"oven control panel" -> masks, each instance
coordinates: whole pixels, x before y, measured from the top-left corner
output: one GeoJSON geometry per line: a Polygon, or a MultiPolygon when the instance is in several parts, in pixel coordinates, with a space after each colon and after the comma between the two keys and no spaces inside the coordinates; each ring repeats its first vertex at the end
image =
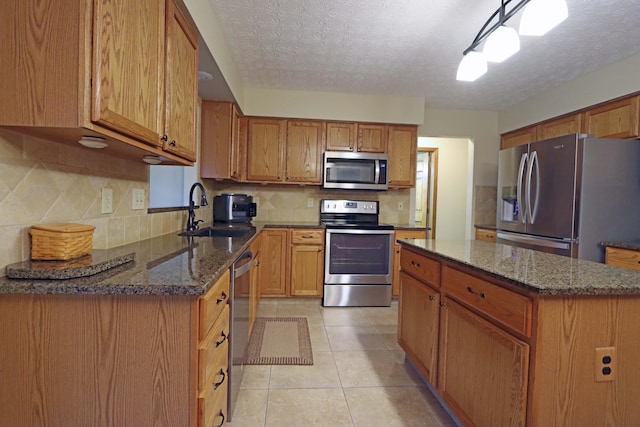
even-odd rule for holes
{"type": "Polygon", "coordinates": [[[379,201],[365,201],[324,199],[321,204],[321,213],[355,213],[378,214],[379,210],[379,201]]]}

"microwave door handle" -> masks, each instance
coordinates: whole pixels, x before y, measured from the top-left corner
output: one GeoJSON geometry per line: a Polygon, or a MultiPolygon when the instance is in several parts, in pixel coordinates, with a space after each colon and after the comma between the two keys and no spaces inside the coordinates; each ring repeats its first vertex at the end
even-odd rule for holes
{"type": "Polygon", "coordinates": [[[539,162],[537,154],[537,151],[534,151],[531,157],[531,161],[529,167],[528,175],[527,194],[527,203],[531,208],[530,196],[531,198],[531,188],[530,190],[532,172],[535,165],[536,183],[535,197],[533,206],[530,210],[529,217],[530,215],[530,223],[533,224],[538,210],[539,195],[540,189],[540,183],[539,162]]]}
{"type": "Polygon", "coordinates": [[[379,183],[380,177],[380,160],[375,160],[375,172],[374,183],[377,184],[379,183]]]}
{"type": "Polygon", "coordinates": [[[521,218],[522,223],[526,223],[526,207],[523,203],[522,192],[522,183],[523,177],[528,155],[527,153],[523,153],[521,157],[518,174],[517,189],[517,200],[518,206],[521,212],[521,218]]]}

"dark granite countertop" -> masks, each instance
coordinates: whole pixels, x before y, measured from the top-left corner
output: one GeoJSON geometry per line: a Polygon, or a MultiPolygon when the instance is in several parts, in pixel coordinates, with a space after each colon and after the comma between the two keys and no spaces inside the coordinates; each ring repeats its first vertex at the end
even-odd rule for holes
{"type": "Polygon", "coordinates": [[[640,295],[640,272],[632,270],[594,262],[575,259],[507,245],[475,240],[463,241],[428,240],[408,240],[399,241],[405,246],[416,249],[462,266],[468,267],[497,278],[505,280],[528,291],[542,295],[640,295]]]}
{"type": "Polygon", "coordinates": [[[618,241],[604,241],[600,242],[601,247],[602,246],[606,246],[616,248],[633,250],[640,251],[640,241],[630,241],[626,242],[618,241]]]}

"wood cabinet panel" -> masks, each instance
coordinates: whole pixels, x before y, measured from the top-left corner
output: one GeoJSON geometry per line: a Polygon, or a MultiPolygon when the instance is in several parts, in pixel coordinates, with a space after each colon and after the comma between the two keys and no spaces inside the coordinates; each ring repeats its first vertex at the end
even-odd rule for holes
{"type": "Polygon", "coordinates": [[[290,291],[291,296],[322,296],[323,289],[324,265],[324,248],[320,245],[293,244],[291,248],[290,270],[291,268],[290,291]]]}
{"type": "Polygon", "coordinates": [[[496,230],[487,229],[481,228],[476,228],[475,233],[475,239],[495,243],[496,241],[496,230]]]}
{"type": "MultiPolygon", "coordinates": [[[[400,278],[401,260],[400,256],[401,252],[401,245],[396,243],[394,245],[394,256],[392,286],[392,297],[398,297],[400,288],[400,278]]],[[[426,230],[395,230],[394,237],[394,242],[399,239],[426,239],[426,230]]]]}
{"type": "Polygon", "coordinates": [[[444,265],[442,272],[442,288],[457,299],[469,305],[513,330],[529,337],[531,337],[532,299],[453,268],[444,265]]]}
{"type": "Polygon", "coordinates": [[[357,126],[357,151],[361,152],[382,153],[387,152],[388,130],[386,125],[378,124],[373,124],[359,123],[357,126]]]}
{"type": "Polygon", "coordinates": [[[537,126],[531,126],[526,128],[506,133],[501,136],[501,149],[509,148],[534,142],[538,139],[537,136],[537,126]]]}
{"type": "Polygon", "coordinates": [[[288,241],[288,231],[285,229],[265,229],[261,232],[262,243],[261,247],[262,257],[260,276],[260,294],[264,296],[278,296],[283,297],[287,294],[286,290],[288,241]]]}
{"type": "Polygon", "coordinates": [[[168,0],[167,4],[165,78],[165,94],[164,103],[165,111],[164,122],[163,149],[191,161],[196,161],[196,112],[198,92],[197,74],[198,70],[198,42],[186,19],[177,8],[173,0],[168,0]]]}
{"type": "Polygon", "coordinates": [[[575,114],[559,118],[551,121],[545,122],[539,125],[537,135],[538,139],[542,140],[575,133],[579,133],[583,132],[583,114],[580,113],[575,114]]]}
{"type": "Polygon", "coordinates": [[[204,296],[199,299],[199,312],[200,332],[199,339],[203,339],[208,333],[213,324],[227,304],[229,300],[230,273],[227,269],[220,278],[209,290],[204,296]]]}
{"type": "Polygon", "coordinates": [[[160,145],[160,136],[163,123],[163,117],[165,38],[165,2],[155,0],[142,0],[133,2],[125,1],[102,2],[97,0],[94,4],[93,60],[93,96],[92,121],[101,125],[155,146],[160,145]]]}
{"type": "Polygon", "coordinates": [[[438,388],[445,401],[454,409],[464,424],[482,426],[525,426],[529,362],[529,345],[510,335],[474,314],[449,298],[444,298],[444,307],[442,308],[438,388]]]}
{"type": "Polygon", "coordinates": [[[411,356],[412,360],[424,376],[432,385],[436,386],[437,380],[438,338],[440,308],[440,292],[424,284],[405,273],[401,271],[400,276],[401,283],[400,310],[400,316],[398,328],[398,340],[401,347],[411,356]]]}
{"type": "Polygon", "coordinates": [[[278,182],[283,180],[284,149],[286,136],[286,120],[249,118],[248,122],[247,157],[247,163],[246,172],[248,181],[267,182],[278,182]]]}
{"type": "Polygon", "coordinates": [[[309,183],[320,184],[322,179],[322,155],[324,146],[326,126],[324,122],[314,121],[287,121],[286,157],[285,160],[285,181],[295,183],[309,183]]]}
{"type": "Polygon", "coordinates": [[[636,270],[640,270],[640,251],[638,251],[620,248],[606,247],[605,252],[605,263],[616,266],[636,270]]]}
{"type": "Polygon", "coordinates": [[[357,132],[357,123],[327,122],[326,127],[327,125],[326,150],[329,151],[353,151],[356,146],[357,132]]]}
{"type": "Polygon", "coordinates": [[[229,304],[224,304],[224,308],[210,329],[207,335],[199,345],[198,354],[199,390],[206,391],[217,375],[217,372],[221,369],[227,370],[228,351],[229,327],[229,304]]]}
{"type": "Polygon", "coordinates": [[[201,136],[200,159],[200,172],[202,178],[230,179],[232,175],[232,135],[234,123],[234,108],[232,103],[228,102],[202,101],[201,108],[201,136]]]}
{"type": "Polygon", "coordinates": [[[389,126],[388,137],[388,182],[390,187],[397,188],[409,188],[415,186],[416,178],[417,135],[417,126],[389,126]]]}
{"type": "Polygon", "coordinates": [[[291,233],[292,238],[291,243],[294,244],[302,244],[307,245],[311,244],[320,245],[324,245],[324,236],[325,232],[321,229],[293,229],[291,233]]]}
{"type": "Polygon", "coordinates": [[[587,110],[585,114],[585,127],[586,133],[599,137],[606,138],[635,138],[640,136],[639,122],[640,120],[640,95],[636,95],[631,97],[612,102],[587,110]]]}
{"type": "Polygon", "coordinates": [[[406,272],[435,287],[440,287],[441,273],[441,266],[439,262],[408,250],[402,250],[400,265],[401,270],[406,272]]]}

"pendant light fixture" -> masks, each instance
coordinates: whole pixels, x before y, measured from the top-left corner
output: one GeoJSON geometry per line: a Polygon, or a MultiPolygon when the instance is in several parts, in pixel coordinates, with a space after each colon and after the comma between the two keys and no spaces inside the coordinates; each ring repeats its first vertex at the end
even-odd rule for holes
{"type": "Polygon", "coordinates": [[[516,3],[512,0],[501,0],[501,5],[487,20],[471,44],[463,53],[463,58],[459,65],[456,78],[461,81],[473,81],[485,74],[487,70],[487,61],[498,63],[502,62],[520,50],[520,42],[518,34],[515,29],[506,25],[508,20],[524,8],[521,19],[519,31],[520,35],[543,35],[568,17],[568,10],[565,0],[521,0],[516,3]],[[476,49],[483,41],[485,45],[481,53],[476,49]]]}

